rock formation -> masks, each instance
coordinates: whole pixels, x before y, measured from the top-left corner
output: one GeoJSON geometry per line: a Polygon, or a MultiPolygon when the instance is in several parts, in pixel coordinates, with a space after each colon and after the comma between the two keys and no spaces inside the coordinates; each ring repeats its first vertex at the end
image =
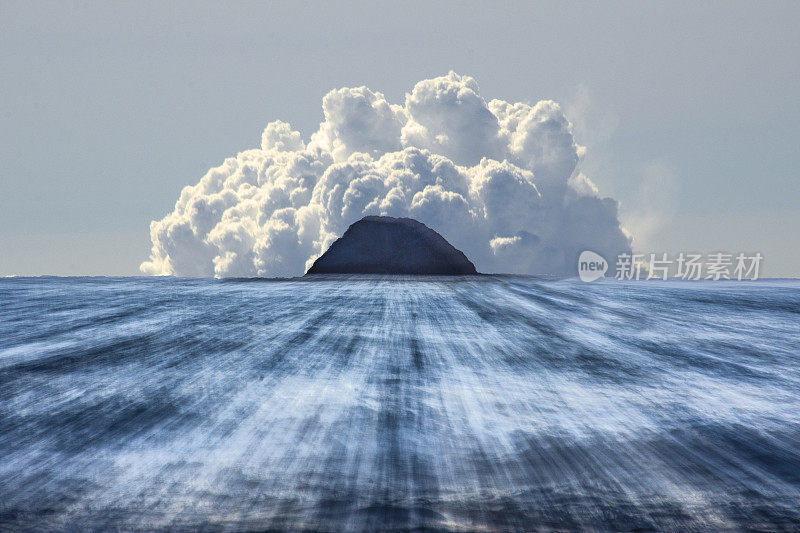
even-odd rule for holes
{"type": "Polygon", "coordinates": [[[475,267],[463,253],[455,248],[434,230],[414,219],[379,216],[367,216],[352,224],[341,238],[337,239],[324,254],[315,261],[306,274],[401,274],[424,275],[460,275],[477,274],[475,267]]]}

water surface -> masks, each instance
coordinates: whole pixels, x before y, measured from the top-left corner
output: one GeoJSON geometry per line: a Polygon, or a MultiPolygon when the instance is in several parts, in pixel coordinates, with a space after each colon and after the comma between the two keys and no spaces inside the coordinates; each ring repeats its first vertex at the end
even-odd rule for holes
{"type": "Polygon", "coordinates": [[[0,528],[94,530],[222,529],[361,530],[530,530],[535,528],[618,530],[793,529],[800,521],[800,282],[604,282],[552,281],[524,277],[414,278],[364,277],[249,282],[216,280],[48,278],[0,280],[0,528]]]}

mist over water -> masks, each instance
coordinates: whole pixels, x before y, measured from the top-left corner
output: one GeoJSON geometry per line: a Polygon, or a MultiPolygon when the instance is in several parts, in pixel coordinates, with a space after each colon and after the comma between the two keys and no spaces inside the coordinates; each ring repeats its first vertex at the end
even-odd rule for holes
{"type": "Polygon", "coordinates": [[[797,528],[800,510],[800,282],[601,282],[551,281],[527,277],[414,278],[362,277],[249,282],[171,279],[0,279],[0,527],[93,530],[123,529],[467,530],[596,529],[603,530],[797,528]]]}

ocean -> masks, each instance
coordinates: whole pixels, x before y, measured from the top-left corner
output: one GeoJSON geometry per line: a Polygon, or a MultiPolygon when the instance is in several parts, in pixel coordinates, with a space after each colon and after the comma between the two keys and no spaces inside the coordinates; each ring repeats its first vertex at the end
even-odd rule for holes
{"type": "Polygon", "coordinates": [[[300,531],[761,530],[800,529],[800,281],[714,282],[638,282],[555,280],[518,276],[439,278],[345,276],[287,280],[202,280],[167,278],[0,278],[0,530],[287,530],[300,531]]]}

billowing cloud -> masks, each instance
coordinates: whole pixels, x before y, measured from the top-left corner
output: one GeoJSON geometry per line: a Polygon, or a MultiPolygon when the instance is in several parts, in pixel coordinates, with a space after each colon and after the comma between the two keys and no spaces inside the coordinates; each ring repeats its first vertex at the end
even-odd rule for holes
{"type": "Polygon", "coordinates": [[[619,224],[616,201],[601,197],[596,186],[579,169],[583,148],[575,142],[570,124],[555,101],[541,101],[534,105],[484,100],[474,79],[451,72],[445,76],[417,83],[402,105],[390,104],[384,95],[364,87],[337,89],[323,98],[324,121],[307,142],[289,124],[279,121],[267,124],[258,149],[245,150],[208,171],[196,185],[184,187],[172,213],[151,224],[151,258],[140,265],[141,272],[154,275],[286,277],[300,275],[352,223],[366,215],[408,216],[424,222],[465,253],[481,272],[574,275],[577,256],[586,248],[611,258],[621,251],[630,251],[630,239],[619,224]]]}

